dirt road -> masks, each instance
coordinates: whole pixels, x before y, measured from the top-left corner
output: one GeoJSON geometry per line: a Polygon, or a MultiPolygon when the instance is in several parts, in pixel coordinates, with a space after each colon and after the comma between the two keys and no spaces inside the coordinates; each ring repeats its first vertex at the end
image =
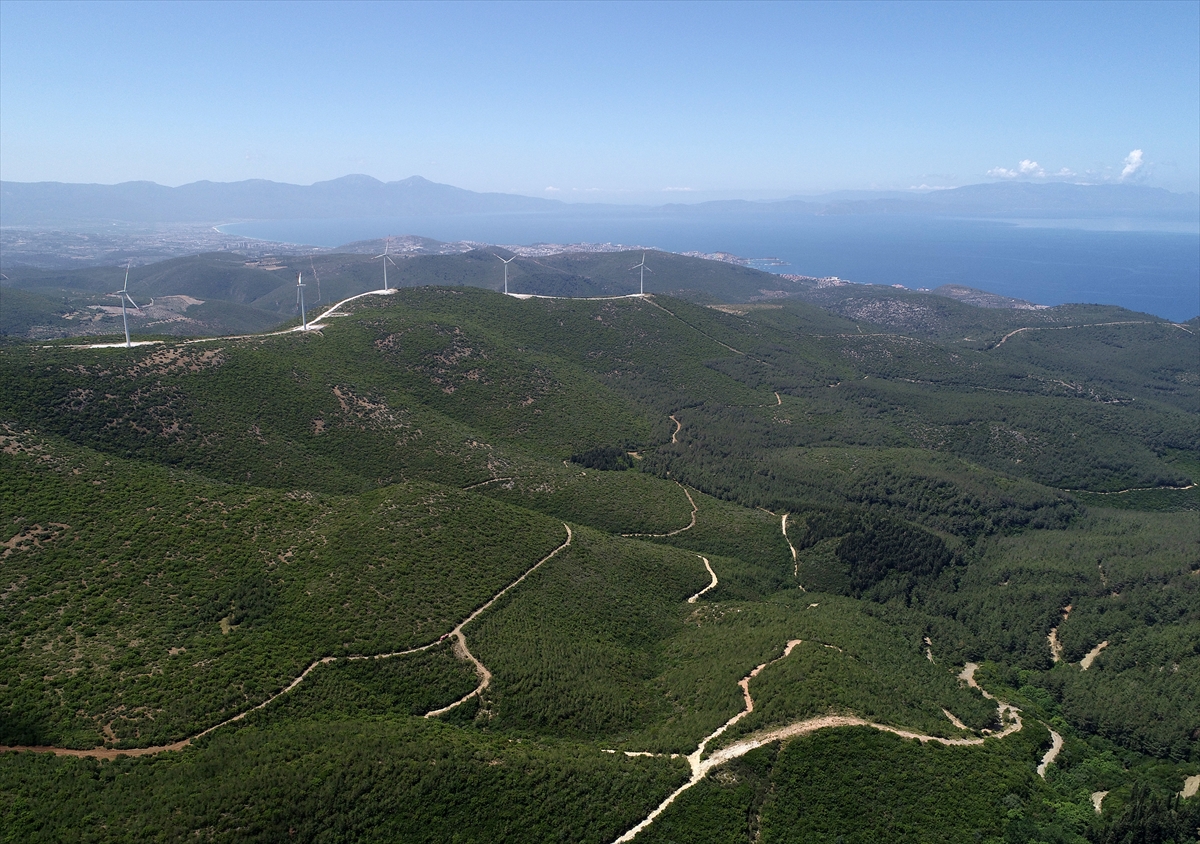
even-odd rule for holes
{"type": "Polygon", "coordinates": [[[711,566],[710,562],[707,558],[697,555],[703,562],[712,579],[709,585],[705,587],[698,592],[687,599],[687,603],[694,603],[703,595],[714,588],[718,585],[718,579],[711,566]]]}
{"type": "Polygon", "coordinates": [[[425,715],[431,717],[450,710],[483,691],[490,682],[491,674],[470,652],[466,645],[463,628],[494,604],[497,600],[520,583],[542,565],[571,544],[572,534],[570,527],[563,523],[568,535],[565,541],[475,611],[445,636],[427,644],[410,649],[371,656],[324,657],[313,662],[288,685],[255,706],[216,724],[193,736],[170,744],[141,748],[96,748],[81,750],[48,746],[0,746],[0,753],[26,751],[55,753],[55,755],[110,759],[120,756],[147,756],[169,751],[181,750],[197,740],[223,727],[241,720],[251,713],[263,709],[279,698],[291,692],[317,667],[341,660],[354,661],[369,659],[387,659],[421,652],[432,648],[449,636],[455,637],[455,654],[473,663],[481,679],[479,686],[471,693],[448,706],[425,715]]]}
{"type": "Polygon", "coordinates": [[[494,596],[451,631],[450,635],[455,638],[455,653],[461,659],[466,659],[473,664],[480,681],[475,690],[447,706],[429,712],[423,717],[430,718],[435,717],[450,711],[468,700],[481,694],[488,686],[492,677],[491,672],[469,651],[463,631],[466,626],[477,618],[505,594],[515,587],[545,563],[571,544],[573,535],[569,526],[564,523],[567,534],[566,540],[559,546],[494,596]]]}
{"type": "MultiPolygon", "coordinates": [[[[854,715],[827,715],[808,719],[775,729],[757,733],[717,751],[707,758],[702,758],[707,745],[744,717],[753,711],[754,705],[749,689],[750,681],[771,665],[787,657],[802,640],[792,640],[787,643],[781,656],[758,666],[739,682],[744,694],[745,708],[700,742],[696,750],[686,757],[692,772],[689,780],[665,798],[645,819],[616,839],[613,844],[632,841],[641,832],[648,827],[684,792],[699,782],[712,770],[771,742],[785,740],[824,729],[858,726],[868,727],[925,743],[932,742],[950,746],[982,745],[985,741],[1002,738],[1023,729],[1019,710],[1009,704],[996,701],[1004,729],[986,738],[946,738],[927,735],[865,720],[854,715]]],[[[968,663],[960,677],[990,700],[996,700],[973,680],[977,665],[968,663]]]]}
{"type": "Polygon", "coordinates": [[[665,533],[658,534],[650,533],[637,533],[621,534],[622,537],[629,538],[639,537],[656,538],[661,538],[673,536],[688,530],[694,527],[696,523],[698,508],[688,489],[682,484],[676,481],[677,485],[683,490],[692,508],[691,516],[689,524],[676,530],[665,533]]]}

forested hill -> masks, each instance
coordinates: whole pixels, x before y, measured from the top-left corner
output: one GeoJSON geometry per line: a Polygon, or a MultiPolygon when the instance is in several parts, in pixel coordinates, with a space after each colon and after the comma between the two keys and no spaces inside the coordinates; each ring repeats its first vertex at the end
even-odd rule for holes
{"type": "MultiPolygon", "coordinates": [[[[562,253],[539,257],[517,256],[499,247],[481,247],[463,251],[427,239],[405,238],[403,245],[413,251],[396,253],[388,267],[388,286],[401,289],[442,284],[503,290],[504,269],[499,256],[508,259],[508,291],[521,295],[592,297],[638,294],[642,277],[633,267],[646,257],[645,292],[670,295],[705,304],[753,304],[799,300],[813,303],[867,327],[950,340],[996,342],[1008,332],[1025,327],[1136,320],[1162,323],[1163,319],[1110,306],[1068,306],[1041,308],[961,286],[930,292],[777,275],[730,263],[656,251],[562,253]]],[[[316,256],[278,255],[253,260],[232,252],[206,253],[171,259],[129,269],[129,291],[141,308],[128,311],[132,333],[156,336],[216,336],[269,330],[299,316],[296,280],[303,275],[306,306],[316,309],[384,286],[381,242],[364,251],[361,244],[347,244],[347,250],[316,256]]],[[[120,305],[111,292],[123,286],[126,268],[113,266],[61,270],[9,267],[0,294],[0,334],[40,339],[121,333],[120,305]]]]}
{"type": "MultiPolygon", "coordinates": [[[[794,297],[710,304],[664,295],[585,300],[505,297],[481,286],[437,286],[438,258],[498,278],[495,257],[469,254],[400,261],[398,293],[357,299],[313,331],[107,349],[11,341],[0,349],[0,746],[0,805],[0,825],[17,840],[70,838],[85,828],[112,839],[501,841],[744,841],[1187,841],[1200,823],[1200,799],[1177,796],[1200,771],[1200,340],[1194,328],[1107,310],[986,310],[948,298],[892,291],[908,323],[871,319],[847,297],[821,308],[794,297]],[[419,266],[429,287],[401,284],[419,266]]],[[[621,255],[514,262],[523,280],[598,279],[634,262],[621,255]]],[[[253,296],[252,275],[231,267],[228,285],[253,296]]],[[[668,285],[672,259],[655,255],[646,261],[668,285]]]]}

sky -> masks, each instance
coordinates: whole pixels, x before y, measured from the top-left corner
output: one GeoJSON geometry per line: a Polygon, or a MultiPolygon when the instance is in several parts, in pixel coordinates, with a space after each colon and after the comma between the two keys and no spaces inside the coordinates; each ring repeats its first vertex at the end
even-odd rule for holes
{"type": "Polygon", "coordinates": [[[17,2],[0,0],[0,178],[13,181],[118,182],[144,179],[166,185],[259,178],[305,184],[360,172],[388,182],[414,175],[478,191],[499,191],[587,202],[655,203],[723,198],[771,198],[843,189],[908,191],[1005,180],[1139,183],[1180,191],[1200,190],[1200,2],[1122,3],[623,3],[17,2]]]}

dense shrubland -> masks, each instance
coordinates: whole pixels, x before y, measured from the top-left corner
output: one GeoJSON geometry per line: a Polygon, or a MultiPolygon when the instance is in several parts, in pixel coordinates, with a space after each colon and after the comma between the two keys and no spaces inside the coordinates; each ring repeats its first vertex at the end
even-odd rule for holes
{"type": "Polygon", "coordinates": [[[972,312],[948,305],[941,328],[899,337],[795,304],[734,315],[679,300],[517,301],[470,289],[425,289],[370,303],[316,335],[92,352],[7,345],[0,352],[0,743],[138,747],[181,740],[250,708],[286,686],[316,659],[333,656],[287,695],[179,753],[110,762],[0,754],[0,818],[16,838],[247,838],[457,840],[612,840],[686,779],[683,761],[602,751],[686,753],[745,706],[738,682],[797,638],[803,644],[749,682],[756,709],[712,746],[791,721],[836,711],[937,735],[959,735],[943,708],[974,730],[995,726],[995,705],[954,679],[964,661],[984,662],[981,683],[1024,709],[1026,730],[980,747],[921,746],[869,730],[837,730],[763,748],[712,773],[644,833],[647,841],[964,840],[1098,842],[1188,818],[1196,801],[1162,802],[1199,768],[1200,513],[1198,476],[1196,337],[1168,325],[1021,332],[1013,314],[978,316],[977,334],[951,328],[972,312]],[[472,691],[479,677],[447,642],[406,656],[348,661],[434,643],[564,541],[567,521],[574,541],[463,629],[469,649],[493,675],[484,693],[435,720],[419,717],[472,691]],[[1032,771],[1049,740],[1043,722],[1068,740],[1045,782],[1032,771]],[[1089,796],[1111,790],[1097,822],[1089,796]],[[1055,664],[1047,636],[1054,629],[1064,658],[1055,664]],[[1079,660],[1107,640],[1087,672],[1079,660]]]}

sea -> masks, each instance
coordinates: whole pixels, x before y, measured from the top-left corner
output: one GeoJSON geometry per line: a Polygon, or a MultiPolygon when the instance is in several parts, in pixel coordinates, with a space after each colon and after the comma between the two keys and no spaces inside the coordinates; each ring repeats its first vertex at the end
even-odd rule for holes
{"type": "Polygon", "coordinates": [[[835,276],[853,282],[932,289],[944,284],[959,284],[1039,304],[1090,303],[1115,305],[1180,322],[1200,315],[1200,228],[1193,222],[1122,219],[1057,219],[987,220],[877,215],[838,215],[820,216],[708,213],[591,213],[481,214],[244,222],[222,226],[222,232],[250,238],[329,247],[392,235],[418,235],[442,241],[470,241],[502,245],[609,243],[671,251],[727,252],[751,260],[751,265],[772,272],[821,277],[835,276]]]}

